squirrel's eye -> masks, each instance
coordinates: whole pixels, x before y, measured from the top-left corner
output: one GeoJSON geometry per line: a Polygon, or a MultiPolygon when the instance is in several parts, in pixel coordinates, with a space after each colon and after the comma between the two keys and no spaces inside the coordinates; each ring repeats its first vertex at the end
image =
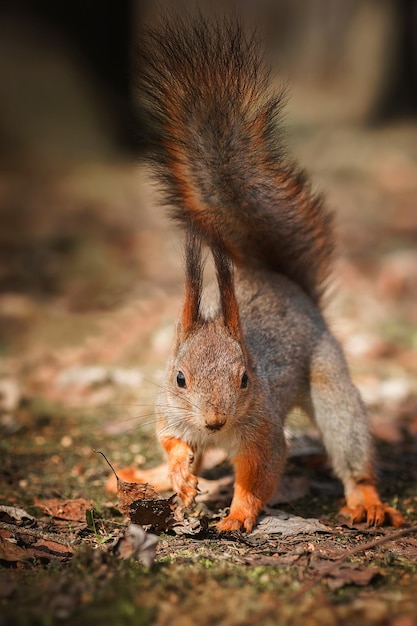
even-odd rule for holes
{"type": "Polygon", "coordinates": [[[244,372],[243,377],[242,375],[241,386],[242,389],[247,388],[248,384],[248,376],[247,372],[244,372]]]}
{"type": "Polygon", "coordinates": [[[186,380],[184,375],[180,370],[177,375],[177,385],[182,388],[185,388],[186,386],[186,380]]]}

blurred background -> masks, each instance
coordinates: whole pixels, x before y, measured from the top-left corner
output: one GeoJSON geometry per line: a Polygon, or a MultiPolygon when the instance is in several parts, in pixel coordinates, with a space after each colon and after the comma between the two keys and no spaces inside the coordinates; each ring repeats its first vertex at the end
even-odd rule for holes
{"type": "MultiPolygon", "coordinates": [[[[0,375],[19,382],[25,393],[75,399],[74,385],[97,385],[93,375],[77,382],[56,383],[64,368],[123,363],[152,375],[162,367],[169,348],[172,326],[180,305],[182,282],[180,240],[174,226],[168,223],[150,180],[139,160],[146,147],[146,132],[134,90],[134,52],[143,28],[171,4],[129,0],[52,3],[45,0],[5,0],[0,10],[0,375]]],[[[315,187],[326,191],[329,206],[335,211],[340,243],[329,318],[350,356],[358,384],[362,384],[367,402],[379,406],[389,398],[410,418],[415,415],[417,252],[417,0],[244,0],[229,4],[259,28],[280,81],[287,82],[289,96],[285,119],[288,149],[312,175],[315,187]]],[[[24,392],[12,394],[5,385],[6,409],[24,392]]],[[[223,1],[208,3],[215,13],[229,6],[223,1]]],[[[176,2],[177,10],[195,8],[197,2],[176,2]]],[[[104,393],[93,401],[105,402],[113,396],[104,393]]],[[[85,393],[78,402],[87,402],[85,393]]]]}
{"type": "MultiPolygon", "coordinates": [[[[0,207],[2,220],[0,290],[49,294],[71,292],[72,306],[110,305],[141,276],[150,250],[141,255],[139,248],[146,245],[139,233],[146,225],[141,171],[136,174],[134,163],[139,152],[145,148],[146,130],[141,123],[140,110],[134,100],[134,45],[140,45],[140,29],[166,8],[163,3],[127,0],[119,2],[73,2],[67,7],[44,0],[3,2],[0,11],[0,157],[2,176],[0,207]],[[112,267],[121,264],[122,276],[114,275],[118,268],[104,268],[107,259],[112,267]],[[82,303],[85,289],[90,302],[82,303]]],[[[228,3],[260,29],[280,78],[290,86],[286,122],[289,134],[299,134],[307,141],[311,127],[320,128],[327,137],[338,127],[350,125],[370,129],[407,121],[412,125],[417,115],[417,1],[407,0],[261,0],[254,6],[252,2],[228,3]]],[[[224,11],[227,2],[210,2],[212,12],[224,11]]],[[[179,10],[195,8],[196,2],[175,3],[179,10]]]]}

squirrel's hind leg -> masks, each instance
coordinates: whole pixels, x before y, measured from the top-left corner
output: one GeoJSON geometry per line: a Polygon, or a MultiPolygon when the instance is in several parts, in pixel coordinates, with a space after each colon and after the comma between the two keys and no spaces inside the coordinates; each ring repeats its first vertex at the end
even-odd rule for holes
{"type": "Polygon", "coordinates": [[[351,523],[365,521],[370,525],[381,526],[386,522],[398,527],[405,523],[402,514],[381,502],[375,483],[373,468],[373,449],[366,409],[358,391],[351,381],[346,361],[340,346],[330,333],[326,333],[317,345],[312,358],[310,372],[310,383],[311,413],[321,433],[324,445],[332,463],[335,472],[344,484],[346,506],[342,508],[341,514],[350,519],[351,523]]]}

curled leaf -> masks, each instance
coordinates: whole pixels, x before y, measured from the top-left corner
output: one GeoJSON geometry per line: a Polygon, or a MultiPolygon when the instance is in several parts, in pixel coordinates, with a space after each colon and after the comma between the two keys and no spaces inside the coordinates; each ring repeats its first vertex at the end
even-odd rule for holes
{"type": "Polygon", "coordinates": [[[111,547],[114,554],[124,560],[132,559],[140,561],[145,567],[150,568],[155,560],[156,548],[158,541],[158,536],[146,532],[141,526],[135,524],[131,524],[126,531],[111,547]]]}
{"type": "Polygon", "coordinates": [[[21,508],[17,507],[4,505],[0,505],[0,520],[7,523],[16,524],[22,526],[32,525],[36,524],[36,519],[31,515],[21,508]]]}
{"type": "Polygon", "coordinates": [[[176,535],[195,536],[199,535],[206,532],[208,527],[208,522],[206,518],[198,518],[191,517],[187,518],[184,518],[181,522],[177,522],[173,525],[172,530],[176,535]]]}

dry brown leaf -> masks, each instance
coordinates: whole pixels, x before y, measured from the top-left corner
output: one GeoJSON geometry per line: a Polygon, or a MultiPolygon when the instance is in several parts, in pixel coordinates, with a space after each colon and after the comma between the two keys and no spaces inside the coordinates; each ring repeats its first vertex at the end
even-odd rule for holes
{"type": "Polygon", "coordinates": [[[23,549],[17,545],[13,542],[0,536],[0,561],[5,561],[11,563],[22,562],[26,562],[30,560],[30,556],[27,551],[23,549]]]}
{"type": "Polygon", "coordinates": [[[159,530],[164,530],[170,527],[172,524],[173,497],[166,499],[161,498],[160,495],[151,484],[144,482],[129,482],[121,480],[111,464],[103,453],[99,451],[112,470],[117,482],[118,508],[124,515],[128,516],[133,524],[146,525],[150,525],[159,530]]]}
{"type": "Polygon", "coordinates": [[[155,501],[160,499],[160,495],[153,487],[153,486],[147,483],[131,483],[118,479],[117,484],[118,506],[119,510],[126,516],[130,516],[131,507],[134,502],[139,501],[155,501]]]}
{"type": "Polygon", "coordinates": [[[334,591],[348,585],[366,586],[376,577],[381,575],[381,571],[379,569],[372,567],[364,567],[354,564],[344,564],[339,568],[332,572],[330,576],[326,577],[326,584],[330,590],[334,591]]]}
{"type": "Polygon", "coordinates": [[[30,556],[35,556],[38,558],[50,560],[51,558],[66,559],[73,555],[73,549],[69,546],[64,546],[63,544],[50,540],[40,539],[29,546],[27,551],[30,556]]]}
{"type": "Polygon", "coordinates": [[[39,507],[45,514],[58,519],[81,522],[85,521],[87,509],[88,510],[93,508],[93,501],[82,498],[79,498],[71,500],[61,500],[57,498],[42,500],[35,498],[34,502],[35,506],[39,507]]]}
{"type": "Polygon", "coordinates": [[[134,500],[130,505],[128,514],[133,524],[146,525],[151,525],[157,530],[165,530],[171,527],[173,522],[172,511],[173,513],[173,498],[165,499],[142,499],[134,500]]]}

